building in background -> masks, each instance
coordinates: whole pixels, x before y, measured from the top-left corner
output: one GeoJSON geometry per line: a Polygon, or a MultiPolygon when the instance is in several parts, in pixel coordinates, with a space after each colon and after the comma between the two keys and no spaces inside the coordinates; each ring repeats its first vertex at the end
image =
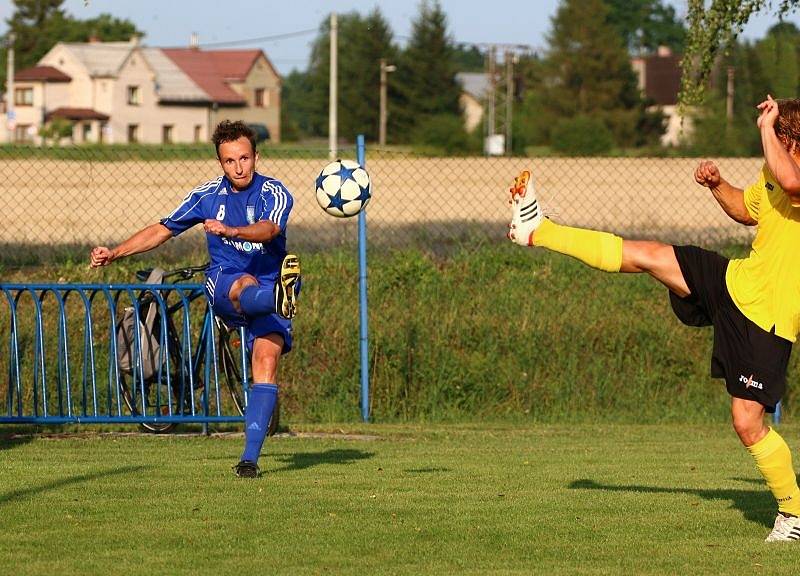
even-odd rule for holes
{"type": "Polygon", "coordinates": [[[459,99],[464,120],[464,125],[467,132],[471,132],[480,125],[483,119],[484,110],[489,92],[489,74],[482,72],[458,72],[455,77],[462,89],[459,99]]]}
{"type": "Polygon", "coordinates": [[[34,67],[15,72],[15,124],[13,132],[3,130],[6,142],[42,144],[41,130],[59,119],[71,124],[71,143],[139,143],[156,144],[208,142],[215,125],[223,119],[242,120],[254,126],[260,137],[280,142],[280,77],[262,50],[202,50],[196,47],[163,49],[140,46],[135,39],[130,42],[57,43],[34,67]]]}
{"type": "Polygon", "coordinates": [[[633,58],[631,62],[632,67],[638,78],[638,85],[643,95],[653,106],[661,109],[667,119],[667,124],[665,132],[661,138],[661,143],[666,146],[676,146],[691,130],[690,118],[686,117],[683,122],[678,112],[678,99],[681,83],[680,56],[674,55],[668,47],[660,47],[655,54],[633,58]]]}

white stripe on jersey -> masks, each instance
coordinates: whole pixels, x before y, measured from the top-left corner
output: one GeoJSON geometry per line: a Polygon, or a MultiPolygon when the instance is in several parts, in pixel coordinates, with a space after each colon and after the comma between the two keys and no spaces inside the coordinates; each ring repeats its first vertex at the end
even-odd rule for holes
{"type": "Polygon", "coordinates": [[[215,193],[222,181],[222,176],[200,185],[188,193],[182,202],[166,219],[177,221],[184,215],[189,212],[207,195],[215,193]],[[187,208],[186,205],[194,194],[203,192],[212,189],[211,191],[201,195],[195,203],[187,208]],[[183,212],[181,216],[176,217],[174,216],[183,210],[183,212]]]}
{"type": "Polygon", "coordinates": [[[288,204],[288,199],[287,194],[284,188],[273,183],[274,182],[267,179],[262,187],[262,192],[270,191],[275,202],[273,207],[269,214],[268,219],[273,222],[279,224],[288,204]]]}

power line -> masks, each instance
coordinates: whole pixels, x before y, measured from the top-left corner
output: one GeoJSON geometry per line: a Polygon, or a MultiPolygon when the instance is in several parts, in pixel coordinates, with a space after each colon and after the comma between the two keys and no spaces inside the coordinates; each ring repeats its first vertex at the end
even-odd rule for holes
{"type": "Polygon", "coordinates": [[[276,35],[239,40],[205,43],[200,43],[199,47],[216,47],[233,46],[259,43],[296,37],[318,32],[317,28],[276,35]]]}

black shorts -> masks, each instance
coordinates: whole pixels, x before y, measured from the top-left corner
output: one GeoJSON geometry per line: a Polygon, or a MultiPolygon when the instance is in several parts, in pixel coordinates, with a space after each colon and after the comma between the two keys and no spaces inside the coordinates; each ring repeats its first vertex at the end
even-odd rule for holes
{"type": "Polygon", "coordinates": [[[716,253],[693,246],[675,246],[674,251],[683,276],[691,293],[683,299],[670,291],[670,303],[675,314],[683,323],[692,326],[714,326],[713,352],[711,362],[711,377],[725,379],[728,392],[731,396],[756,401],[762,404],[767,412],[773,412],[785,391],[787,366],[792,348],[791,342],[774,334],[774,330],[767,332],[744,316],[731,299],[726,284],[726,274],[728,259],[716,253]]]}

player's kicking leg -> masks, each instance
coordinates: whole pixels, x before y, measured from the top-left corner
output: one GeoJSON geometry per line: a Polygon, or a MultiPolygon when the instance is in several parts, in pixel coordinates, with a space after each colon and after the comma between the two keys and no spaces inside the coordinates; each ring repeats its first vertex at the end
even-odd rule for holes
{"type": "Polygon", "coordinates": [[[540,246],[576,258],[590,266],[607,272],[648,273],[678,295],[685,296],[690,293],[671,245],[652,241],[629,241],[610,233],[559,225],[545,217],[537,198],[531,172],[526,170],[517,176],[511,189],[512,218],[507,236],[514,242],[524,246],[540,246]]]}
{"type": "Polygon", "coordinates": [[[287,254],[282,261],[278,277],[270,286],[260,285],[256,279],[248,275],[233,286],[230,298],[238,307],[242,313],[252,317],[275,313],[286,319],[292,319],[296,314],[296,301],[300,283],[300,267],[299,258],[295,255],[287,254]]]}

